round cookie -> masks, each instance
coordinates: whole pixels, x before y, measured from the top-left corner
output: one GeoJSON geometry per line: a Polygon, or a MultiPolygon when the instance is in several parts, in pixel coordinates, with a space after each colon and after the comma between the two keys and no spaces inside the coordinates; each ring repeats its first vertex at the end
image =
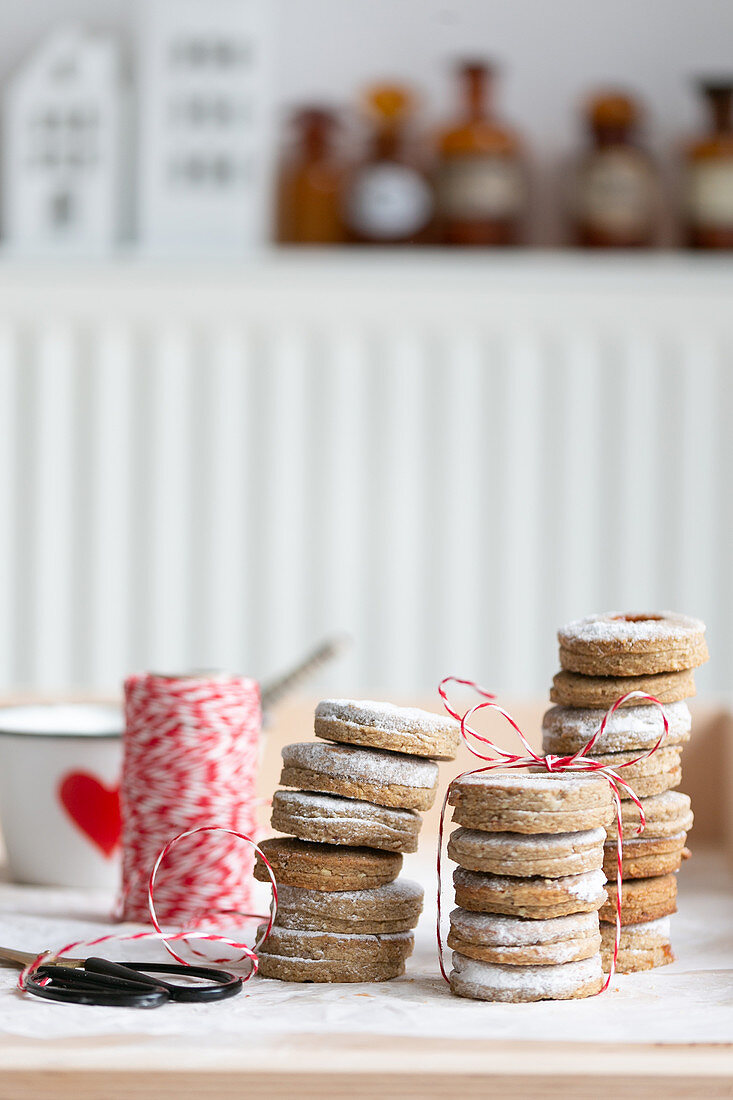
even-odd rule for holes
{"type": "MultiPolygon", "coordinates": [[[[400,854],[361,847],[345,847],[315,843],[289,838],[271,838],[260,842],[259,846],[271,865],[277,884],[324,891],[344,891],[373,889],[392,881],[399,875],[403,860],[400,854]]],[[[270,881],[267,870],[258,853],[254,871],[255,879],[266,882],[270,881]]]]}
{"type": "Polygon", "coordinates": [[[454,808],[453,821],[468,828],[489,832],[548,833],[576,832],[591,829],[612,821],[613,803],[610,787],[606,779],[599,776],[538,771],[490,772],[470,773],[452,781],[448,801],[454,808]]]}
{"type": "Polygon", "coordinates": [[[609,708],[622,696],[632,691],[641,691],[654,696],[662,705],[677,702],[696,696],[693,670],[626,677],[598,676],[588,676],[563,670],[554,676],[550,696],[552,702],[560,705],[584,708],[609,708]]]}
{"type": "MultiPolygon", "coordinates": [[[[639,705],[624,705],[611,715],[602,734],[597,740],[590,754],[652,749],[664,732],[663,718],[659,708],[651,704],[639,705]]],[[[605,708],[586,708],[555,706],[548,710],[543,717],[543,750],[546,754],[571,755],[584,747],[598,730],[606,713],[605,708]]],[[[663,744],[667,746],[684,744],[690,738],[691,716],[686,702],[667,704],[664,709],[669,729],[663,744]]]]}
{"type": "Polygon", "coordinates": [[[384,964],[374,963],[354,963],[320,959],[320,960],[293,958],[269,953],[260,950],[258,972],[260,977],[290,982],[330,984],[351,983],[371,983],[391,980],[405,973],[405,961],[384,964]]]}
{"type": "Polygon", "coordinates": [[[453,956],[453,969],[450,975],[450,985],[453,993],[468,998],[491,1001],[515,1002],[574,999],[592,996],[601,991],[604,981],[599,953],[583,960],[556,965],[528,966],[498,965],[468,958],[456,952],[453,956]]]}
{"type": "Polygon", "coordinates": [[[354,744],[435,759],[450,760],[455,758],[460,740],[460,724],[453,719],[410,707],[400,707],[384,702],[326,699],[318,704],[315,714],[315,733],[317,737],[336,742],[354,744]]]}
{"type": "MultiPolygon", "coordinates": [[[[669,790],[660,794],[640,799],[646,820],[646,827],[641,835],[645,838],[667,837],[688,832],[694,822],[689,795],[680,792],[669,790]]],[[[631,800],[623,800],[621,804],[622,827],[624,841],[637,838],[640,820],[638,808],[631,800]]],[[[606,828],[608,839],[615,842],[617,835],[617,823],[615,819],[606,828]]]]}
{"type": "Polygon", "coordinates": [[[451,925],[447,943],[450,948],[467,957],[491,963],[521,965],[546,965],[564,963],[590,957],[600,950],[601,940],[596,913],[585,913],[544,920],[532,920],[475,912],[457,908],[450,914],[451,925]]]}
{"type": "Polygon", "coordinates": [[[560,663],[564,670],[590,676],[637,676],[693,669],[706,662],[709,656],[705,639],[705,625],[699,620],[672,612],[655,613],[610,613],[593,615],[570,623],[558,631],[560,663]]]}
{"type": "MultiPolygon", "coordinates": [[[[652,796],[673,788],[681,783],[682,773],[679,747],[665,745],[646,758],[639,760],[640,751],[599,754],[593,751],[590,758],[619,772],[619,777],[628,783],[636,796],[640,798],[652,796]],[[627,761],[637,761],[632,764],[627,761]]],[[[625,800],[632,797],[623,787],[619,787],[620,799],[625,800]]]]}
{"type": "MultiPolygon", "coordinates": [[[[661,876],[625,881],[623,885],[621,909],[621,925],[643,923],[676,913],[677,878],[673,873],[661,876]]],[[[617,893],[615,881],[609,881],[607,885],[608,898],[599,911],[599,920],[609,922],[615,922],[617,893]]]]}
{"type": "Polygon", "coordinates": [[[415,852],[418,846],[418,836],[422,821],[415,811],[378,806],[372,803],[325,794],[297,791],[277,791],[273,797],[271,825],[277,831],[295,836],[303,840],[347,846],[366,846],[390,851],[415,852]]]}
{"type": "Polygon", "coordinates": [[[296,929],[370,935],[410,931],[417,924],[422,910],[424,893],[423,888],[416,883],[401,878],[375,889],[334,892],[301,889],[282,885],[278,887],[277,923],[279,927],[296,929]]]}
{"type": "Polygon", "coordinates": [[[539,876],[553,878],[576,874],[595,869],[601,865],[606,834],[602,827],[579,832],[544,834],[523,834],[507,832],[491,833],[478,830],[470,830],[460,827],[451,834],[447,849],[450,859],[467,869],[503,875],[524,877],[539,876]]]}
{"type": "MultiPolygon", "coordinates": [[[[675,961],[670,942],[670,918],[666,916],[653,921],[622,927],[616,966],[616,972],[622,974],[643,971],[669,964],[675,961]]],[[[609,972],[613,955],[615,940],[615,926],[604,922],[601,926],[602,947],[601,952],[604,972],[609,972]]]]}
{"type": "MultiPolygon", "coordinates": [[[[362,982],[387,980],[403,973],[406,959],[413,952],[414,938],[410,932],[382,935],[354,935],[283,928],[276,925],[260,949],[258,973],[262,976],[300,982],[362,982]]],[[[258,930],[258,936],[266,930],[264,924],[258,930]]]]}
{"type": "Polygon", "coordinates": [[[525,917],[535,919],[544,919],[598,910],[606,898],[606,877],[601,869],[556,879],[542,878],[517,878],[472,871],[458,867],[454,873],[455,899],[458,906],[472,911],[525,917]]]}
{"type": "MultiPolygon", "coordinates": [[[[654,838],[641,837],[624,841],[622,853],[622,880],[644,878],[669,874],[679,870],[682,860],[689,858],[690,852],[685,846],[686,833],[683,832],[666,837],[654,838]]],[[[617,868],[617,845],[615,841],[608,841],[605,846],[603,867],[608,879],[615,879],[617,868]]]]}
{"type": "Polygon", "coordinates": [[[393,808],[427,810],[432,806],[437,792],[438,766],[431,760],[375,749],[328,743],[308,742],[288,745],[282,750],[283,766],[280,781],[284,786],[339,795],[393,808]]]}

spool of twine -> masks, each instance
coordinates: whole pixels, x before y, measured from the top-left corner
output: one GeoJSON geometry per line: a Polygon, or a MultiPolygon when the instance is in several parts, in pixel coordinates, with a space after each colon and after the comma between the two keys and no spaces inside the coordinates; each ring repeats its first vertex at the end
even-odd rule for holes
{"type": "MultiPolygon", "coordinates": [[[[119,909],[121,920],[148,921],[148,880],[159,853],[178,833],[213,825],[251,836],[256,830],[256,793],[261,717],[259,685],[252,679],[213,675],[167,676],[143,672],[125,680],[125,728],[121,796],[122,828],[122,885],[119,909]]],[[[160,865],[156,885],[156,909],[160,921],[191,926],[220,912],[251,912],[252,855],[233,835],[210,830],[182,840],[160,865]]]]}

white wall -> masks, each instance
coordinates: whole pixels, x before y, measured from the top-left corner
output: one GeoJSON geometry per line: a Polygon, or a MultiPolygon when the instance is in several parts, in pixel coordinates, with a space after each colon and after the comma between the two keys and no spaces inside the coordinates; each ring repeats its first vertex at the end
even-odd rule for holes
{"type": "MultiPolygon", "coordinates": [[[[587,88],[605,81],[621,81],[639,90],[648,101],[658,142],[670,142],[695,123],[697,114],[689,77],[700,72],[722,73],[733,70],[733,4],[721,0],[554,0],[353,0],[272,0],[279,20],[278,80],[280,100],[290,103],[311,97],[348,102],[362,83],[380,75],[408,77],[426,91],[430,110],[442,113],[447,103],[446,61],[456,55],[484,55],[500,60],[505,68],[502,92],[504,114],[518,123],[538,150],[546,150],[571,143],[575,134],[573,112],[587,88]]],[[[25,0],[20,4],[4,0],[0,63],[0,81],[48,27],[73,16],[94,26],[119,30],[130,44],[136,23],[136,4],[130,0],[25,0]]]]}

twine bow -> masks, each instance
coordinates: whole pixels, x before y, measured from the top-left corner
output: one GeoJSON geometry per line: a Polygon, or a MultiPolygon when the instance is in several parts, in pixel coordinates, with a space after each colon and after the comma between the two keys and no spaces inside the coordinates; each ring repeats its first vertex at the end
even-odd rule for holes
{"type": "Polygon", "coordinates": [[[652,756],[667,739],[669,724],[663,706],[656,697],[639,690],[630,691],[616,700],[606,712],[597,730],[583,747],[574,753],[565,756],[551,755],[541,756],[536,753],[512,716],[495,701],[496,697],[472,681],[450,676],[441,681],[438,690],[447,713],[460,723],[461,736],[469,751],[477,758],[488,762],[485,766],[461,773],[452,780],[443,799],[440,817],[437,860],[437,938],[439,965],[443,979],[449,981],[445,966],[442,933],[442,857],[446,810],[451,789],[456,781],[468,775],[478,774],[498,768],[511,769],[544,768],[548,773],[575,772],[599,774],[607,779],[615,802],[617,827],[616,912],[614,949],[610,970],[601,992],[607,989],[615,974],[621,934],[623,831],[620,788],[638,809],[640,823],[635,835],[643,833],[646,823],[642,804],[627,781],[618,774],[619,769],[627,768],[652,756]],[[588,755],[604,732],[609,720],[620,707],[633,698],[658,706],[662,715],[663,731],[652,748],[614,768],[593,759],[588,755]],[[484,709],[496,710],[515,730],[527,755],[522,755],[506,752],[468,724],[473,716],[484,709]],[[459,684],[473,689],[483,699],[461,714],[452,709],[446,689],[448,684],[459,684]],[[488,754],[473,746],[470,737],[489,749],[488,754]]]}
{"type": "MultiPolygon", "coordinates": [[[[55,951],[43,951],[21,973],[17,982],[20,990],[25,991],[28,978],[41,966],[82,948],[87,949],[111,942],[136,942],[144,940],[154,940],[160,942],[168,953],[181,965],[191,965],[173,948],[172,943],[185,943],[191,953],[205,959],[210,963],[236,965],[246,960],[252,965],[242,981],[246,983],[258,970],[258,951],[269,935],[277,913],[277,885],[271,865],[254,840],[246,834],[222,826],[208,825],[186,830],[173,837],[159,853],[149,876],[147,889],[148,909],[154,931],[141,931],[129,933],[109,933],[91,940],[71,942],[55,951]],[[193,835],[212,832],[228,834],[248,844],[260,858],[267,869],[272,891],[269,915],[265,928],[252,947],[244,943],[223,935],[193,928],[176,932],[163,932],[158,920],[155,905],[155,882],[160,867],[166,857],[179,842],[193,835]],[[220,945],[240,954],[239,959],[226,956],[213,959],[192,947],[191,940],[220,945]]],[[[235,915],[249,919],[263,919],[260,914],[236,913],[232,910],[218,910],[202,916],[201,920],[216,916],[235,915]]]]}

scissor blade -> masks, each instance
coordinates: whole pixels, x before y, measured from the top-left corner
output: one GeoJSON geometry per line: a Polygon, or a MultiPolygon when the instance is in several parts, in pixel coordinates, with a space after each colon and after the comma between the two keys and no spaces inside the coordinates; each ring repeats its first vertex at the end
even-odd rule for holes
{"type": "MultiPolygon", "coordinates": [[[[0,947],[0,966],[11,966],[22,969],[35,961],[41,952],[26,952],[14,949],[0,947]]],[[[84,963],[84,959],[74,959],[66,957],[53,960],[55,965],[73,968],[81,967],[84,963]]],[[[44,949],[45,954],[50,949],[44,949]]]]}

